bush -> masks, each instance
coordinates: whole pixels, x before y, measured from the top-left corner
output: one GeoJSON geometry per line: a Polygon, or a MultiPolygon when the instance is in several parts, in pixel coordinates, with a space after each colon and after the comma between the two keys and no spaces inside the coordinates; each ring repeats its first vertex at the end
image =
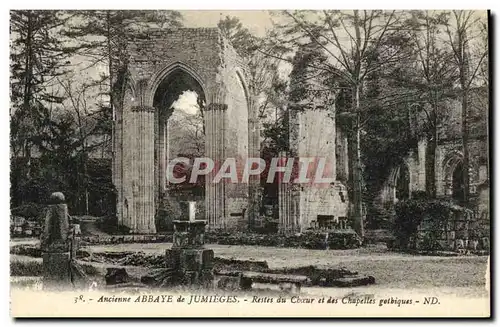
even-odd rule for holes
{"type": "Polygon", "coordinates": [[[395,213],[394,206],[386,207],[379,205],[374,205],[370,207],[367,216],[367,220],[366,229],[392,229],[394,223],[395,217],[395,213]]]}
{"type": "Polygon", "coordinates": [[[227,245],[250,245],[280,247],[316,249],[324,249],[328,247],[331,249],[339,249],[359,247],[360,243],[357,239],[358,237],[354,230],[352,233],[346,232],[330,232],[328,239],[328,244],[326,244],[326,234],[322,232],[312,232],[308,231],[301,234],[262,234],[243,232],[235,232],[231,233],[212,231],[206,233],[206,242],[211,243],[227,245]]]}
{"type": "Polygon", "coordinates": [[[97,222],[97,226],[99,230],[108,234],[119,234],[117,235],[127,234],[131,231],[128,227],[121,225],[118,224],[118,218],[115,216],[104,216],[106,217],[101,217],[97,222]]]}
{"type": "Polygon", "coordinates": [[[12,158],[11,163],[10,179],[11,209],[26,204],[36,203],[45,204],[52,192],[60,191],[64,193],[69,210],[71,214],[88,214],[96,216],[111,216],[116,214],[116,191],[111,180],[111,159],[86,159],[86,166],[87,174],[82,173],[81,158],[75,157],[65,157],[63,163],[49,154],[44,154],[39,158],[30,158],[31,162],[28,175],[28,166],[25,158],[12,158]]]}
{"type": "Polygon", "coordinates": [[[443,224],[446,223],[450,213],[450,203],[437,200],[429,200],[423,197],[414,199],[410,199],[397,203],[395,207],[396,217],[394,227],[394,235],[396,239],[395,247],[402,249],[408,249],[413,246],[411,243],[416,242],[418,228],[424,219],[431,224],[427,227],[430,232],[426,235],[425,241],[423,245],[428,248],[434,247],[438,238],[442,231],[443,224]]]}
{"type": "Polygon", "coordinates": [[[23,217],[31,221],[35,221],[41,223],[45,222],[44,221],[47,206],[42,204],[36,203],[27,203],[20,206],[11,209],[11,215],[23,217]]]}
{"type": "Polygon", "coordinates": [[[166,199],[162,207],[157,211],[155,219],[155,223],[157,232],[166,232],[173,231],[173,220],[181,220],[183,213],[179,202],[169,198],[170,199],[166,199]]]}
{"type": "Polygon", "coordinates": [[[36,260],[23,261],[13,260],[10,264],[10,276],[43,276],[43,265],[41,260],[34,261],[36,260]]]}
{"type": "Polygon", "coordinates": [[[26,256],[41,258],[42,256],[42,252],[41,248],[37,246],[21,244],[21,245],[12,246],[10,249],[10,254],[26,256]]]}

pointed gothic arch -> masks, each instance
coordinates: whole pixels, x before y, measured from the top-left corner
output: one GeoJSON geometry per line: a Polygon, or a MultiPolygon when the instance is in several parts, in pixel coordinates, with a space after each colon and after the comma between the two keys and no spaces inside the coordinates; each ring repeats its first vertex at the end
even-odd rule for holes
{"type": "Polygon", "coordinates": [[[445,157],[442,163],[442,168],[444,173],[443,180],[444,190],[444,194],[458,201],[463,197],[463,168],[463,153],[458,150],[453,150],[448,153],[445,157]]]}

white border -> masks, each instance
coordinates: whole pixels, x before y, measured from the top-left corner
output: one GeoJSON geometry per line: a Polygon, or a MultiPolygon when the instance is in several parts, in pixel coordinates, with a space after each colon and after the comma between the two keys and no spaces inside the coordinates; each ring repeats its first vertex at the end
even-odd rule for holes
{"type": "MultiPolygon", "coordinates": [[[[9,195],[9,90],[8,80],[9,72],[8,66],[9,46],[9,9],[99,9],[108,8],[125,9],[160,9],[193,10],[252,10],[293,8],[298,9],[323,9],[327,8],[346,9],[358,8],[369,9],[491,9],[494,15],[499,15],[497,9],[499,1],[487,1],[483,0],[469,1],[440,1],[422,0],[413,2],[395,1],[378,1],[374,2],[354,0],[348,1],[319,1],[315,0],[303,1],[269,1],[257,0],[240,2],[236,1],[201,1],[183,0],[178,2],[145,0],[137,1],[116,1],[88,0],[80,2],[70,2],[66,0],[24,1],[2,1],[2,22],[2,60],[4,64],[0,66],[2,70],[1,89],[3,93],[2,119],[0,119],[0,149],[3,158],[0,162],[0,168],[2,175],[1,192],[0,196],[1,222],[5,227],[0,229],[2,233],[2,264],[0,279],[2,286],[2,299],[1,303],[2,317],[7,325],[13,324],[13,320],[9,316],[9,255],[8,251],[9,195]]],[[[325,321],[324,324],[346,325],[359,324],[373,324],[372,321],[361,322],[357,321],[325,321]]],[[[101,326],[109,325],[111,321],[100,321],[91,323],[101,326]]],[[[500,239],[498,229],[494,232],[495,245],[500,239]]],[[[158,323],[173,325],[179,323],[172,321],[163,321],[158,323]]],[[[498,33],[494,33],[494,46],[498,45],[498,33]]],[[[290,321],[283,322],[273,321],[268,324],[290,324],[290,321]]],[[[498,154],[497,148],[490,148],[490,155],[498,154]]],[[[500,203],[498,191],[495,196],[494,203],[500,203]]],[[[492,128],[494,135],[489,135],[497,140],[497,130],[492,128]]],[[[498,51],[495,51],[495,58],[490,58],[494,63],[498,57],[498,51]]],[[[496,82],[494,93],[498,94],[498,82],[496,82]]],[[[458,323],[441,321],[442,324],[458,323]]],[[[498,69],[498,64],[495,64],[495,74],[498,69]]],[[[299,323],[307,324],[309,321],[300,321],[299,323]]],[[[464,321],[465,324],[471,324],[471,321],[464,321]]],[[[498,113],[495,117],[495,124],[498,118],[498,113]]],[[[269,322],[257,322],[262,325],[269,322]]],[[[410,324],[416,324],[416,322],[404,322],[410,324]]],[[[387,324],[386,320],[378,323],[387,324]]],[[[393,323],[401,324],[402,320],[393,323]]],[[[132,322],[138,325],[142,322],[132,322]]],[[[498,162],[492,169],[497,168],[498,162]]],[[[499,23],[497,18],[496,23],[497,27],[499,23]]],[[[206,325],[208,322],[199,322],[206,325]]],[[[209,322],[219,324],[222,322],[209,322]]],[[[498,249],[494,249],[495,254],[498,249]]],[[[498,304],[494,304],[497,309],[498,304]]],[[[494,311],[498,314],[499,310],[494,311]]]]}

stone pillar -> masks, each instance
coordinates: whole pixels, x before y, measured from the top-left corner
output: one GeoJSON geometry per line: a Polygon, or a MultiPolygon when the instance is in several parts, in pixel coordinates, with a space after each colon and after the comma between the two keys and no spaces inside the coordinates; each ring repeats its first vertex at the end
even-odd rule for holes
{"type": "MultiPolygon", "coordinates": [[[[248,182],[249,186],[249,199],[248,222],[248,227],[252,229],[255,225],[255,219],[259,214],[259,210],[261,205],[260,200],[261,198],[260,175],[251,175],[248,182]]],[[[255,118],[255,110],[250,106],[251,117],[248,122],[249,136],[249,145],[248,158],[260,158],[260,133],[259,122],[257,118],[255,118]]]]}
{"type": "MultiPolygon", "coordinates": [[[[417,191],[418,189],[418,168],[417,162],[416,153],[417,152],[411,151],[407,159],[406,166],[408,170],[408,176],[409,187],[408,189],[409,193],[408,195],[410,199],[411,197],[413,192],[417,191]]],[[[401,170],[404,169],[405,164],[404,161],[400,169],[400,173],[400,174],[398,178],[401,178],[402,171],[401,170]]]]}
{"type": "Polygon", "coordinates": [[[163,110],[158,110],[155,116],[155,185],[156,195],[155,199],[159,202],[157,203],[162,203],[166,196],[167,174],[166,175],[168,161],[167,142],[168,144],[167,131],[167,120],[166,115],[161,111],[163,110]]]}
{"type": "Polygon", "coordinates": [[[166,196],[166,188],[167,182],[166,177],[166,169],[169,157],[168,155],[167,148],[168,139],[167,138],[167,128],[166,124],[167,124],[166,120],[161,119],[159,127],[159,157],[159,192],[162,198],[166,196]]]}
{"type": "Polygon", "coordinates": [[[225,159],[224,143],[225,131],[225,114],[227,110],[227,105],[218,103],[210,103],[207,107],[204,114],[205,120],[206,141],[205,148],[205,152],[207,157],[214,161],[215,166],[211,173],[207,174],[205,199],[206,203],[206,219],[210,228],[215,229],[224,228],[225,206],[225,188],[224,181],[217,183],[213,183],[214,178],[225,159]]]}
{"type": "Polygon", "coordinates": [[[336,161],[337,165],[336,170],[336,179],[346,184],[348,180],[348,151],[347,136],[341,127],[337,125],[336,130],[336,161]]]}
{"type": "Polygon", "coordinates": [[[137,233],[156,233],[155,222],[155,206],[154,155],[154,117],[155,109],[151,107],[141,106],[132,108],[133,131],[130,131],[134,134],[132,148],[128,150],[133,152],[132,171],[133,201],[134,205],[132,214],[133,220],[132,232],[137,233]]]}
{"type": "Polygon", "coordinates": [[[43,261],[43,289],[61,290],[71,286],[71,258],[69,234],[70,230],[68,215],[68,209],[66,204],[64,195],[59,192],[51,194],[45,222],[44,231],[41,244],[43,261]]]}
{"type": "MultiPolygon", "coordinates": [[[[291,212],[291,200],[290,183],[283,183],[282,178],[278,178],[278,210],[279,220],[278,229],[280,233],[287,233],[293,230],[293,222],[291,212]]],[[[279,156],[280,158],[280,166],[285,166],[287,158],[286,152],[280,152],[279,156]]]]}
{"type": "Polygon", "coordinates": [[[424,138],[418,142],[417,154],[418,166],[418,180],[419,190],[424,191],[426,190],[426,156],[427,142],[424,138]]]}
{"type": "Polygon", "coordinates": [[[443,168],[444,155],[443,150],[444,150],[442,146],[438,146],[437,150],[437,154],[435,160],[435,177],[436,195],[438,196],[451,195],[450,191],[446,192],[450,189],[449,188],[446,184],[445,172],[443,168]]]}
{"type": "Polygon", "coordinates": [[[123,158],[122,154],[123,142],[123,124],[122,113],[118,110],[116,110],[113,119],[112,151],[112,181],[117,190],[116,199],[117,208],[116,206],[116,214],[118,218],[118,224],[121,225],[123,224],[123,205],[122,207],[123,199],[123,158]]]}

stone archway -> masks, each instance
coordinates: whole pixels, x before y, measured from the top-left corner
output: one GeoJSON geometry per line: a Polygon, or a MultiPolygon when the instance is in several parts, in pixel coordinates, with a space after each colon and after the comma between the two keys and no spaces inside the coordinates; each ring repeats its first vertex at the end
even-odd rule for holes
{"type": "Polygon", "coordinates": [[[463,169],[463,164],[462,162],[458,162],[454,169],[452,173],[451,184],[451,195],[454,200],[458,202],[463,202],[464,198],[464,182],[463,178],[464,174],[463,169]]]}
{"type": "Polygon", "coordinates": [[[461,174],[463,180],[463,169],[462,171],[463,156],[462,152],[457,150],[453,150],[448,153],[443,161],[442,167],[444,175],[443,176],[443,183],[444,195],[451,197],[458,194],[458,189],[459,187],[457,178],[459,177],[458,174],[461,174]]]}
{"type": "Polygon", "coordinates": [[[398,167],[398,174],[396,175],[396,179],[394,184],[395,188],[394,192],[395,194],[395,199],[398,200],[402,200],[410,198],[410,188],[411,184],[410,179],[410,173],[407,164],[403,164],[398,167]]]}
{"type": "Polygon", "coordinates": [[[405,159],[401,164],[391,169],[388,177],[381,191],[380,196],[381,202],[385,204],[389,203],[393,204],[400,200],[406,199],[411,197],[412,188],[412,184],[410,167],[407,161],[405,159]]]}
{"type": "MultiPolygon", "coordinates": [[[[183,64],[177,62],[168,67],[161,74],[163,77],[156,87],[153,99],[153,106],[155,110],[155,200],[161,202],[167,194],[168,188],[167,167],[170,160],[178,156],[189,156],[186,152],[182,153],[170,151],[171,140],[168,125],[170,118],[174,112],[173,103],[186,91],[191,91],[198,95],[197,101],[202,119],[205,108],[204,104],[206,101],[205,90],[200,79],[190,68],[183,64]]],[[[204,122],[201,121],[201,129],[204,130],[204,122]]]]}
{"type": "MultiPolygon", "coordinates": [[[[206,104],[203,111],[205,134],[205,155],[217,163],[222,163],[227,158],[246,159],[248,155],[254,155],[258,146],[255,125],[256,114],[244,78],[247,69],[228,41],[224,39],[217,28],[204,28],[194,29],[184,28],[175,30],[153,29],[148,32],[148,38],[136,38],[128,44],[129,58],[129,86],[126,90],[121,105],[115,105],[113,169],[113,180],[117,190],[117,212],[119,223],[129,227],[133,233],[155,233],[155,214],[161,204],[159,200],[166,193],[165,176],[168,136],[164,123],[168,118],[169,105],[176,94],[174,83],[183,83],[203,97],[206,104]]],[[[205,189],[205,213],[209,228],[241,228],[248,222],[244,214],[251,205],[248,184],[211,183],[215,173],[207,175],[205,189]]]]}

